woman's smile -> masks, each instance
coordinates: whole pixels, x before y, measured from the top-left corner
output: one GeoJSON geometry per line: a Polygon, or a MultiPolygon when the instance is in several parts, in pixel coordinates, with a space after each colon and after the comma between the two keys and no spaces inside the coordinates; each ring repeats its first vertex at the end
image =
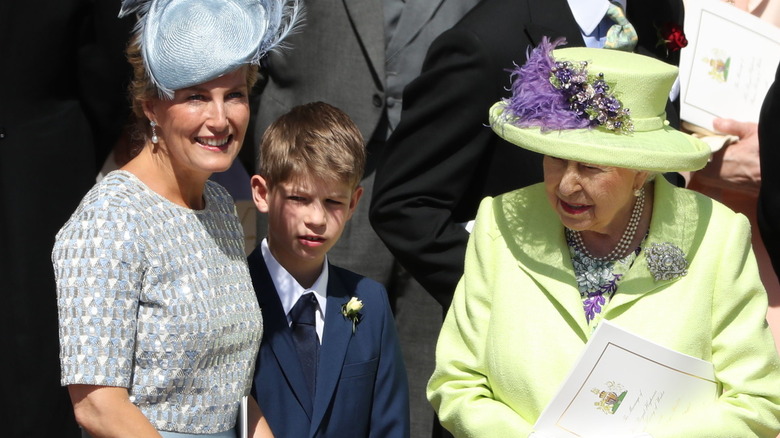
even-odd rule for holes
{"type": "Polygon", "coordinates": [[[166,151],[172,167],[205,176],[228,169],[241,148],[249,119],[249,106],[247,82],[247,67],[241,67],[231,72],[202,84],[175,91],[173,100],[154,100],[146,105],[147,117],[151,120],[156,120],[160,144],[166,151]]]}
{"type": "Polygon", "coordinates": [[[226,136],[214,137],[195,137],[195,141],[206,149],[210,150],[219,151],[223,151],[227,149],[230,144],[233,140],[234,136],[230,134],[226,136]]]}

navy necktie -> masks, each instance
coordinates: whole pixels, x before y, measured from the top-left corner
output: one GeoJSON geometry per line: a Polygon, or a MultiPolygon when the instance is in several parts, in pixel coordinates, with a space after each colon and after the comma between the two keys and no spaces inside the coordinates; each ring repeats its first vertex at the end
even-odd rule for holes
{"type": "Polygon", "coordinates": [[[318,308],[318,303],[314,293],[307,293],[301,296],[290,312],[294,342],[310,393],[314,397],[316,385],[316,376],[318,357],[320,344],[316,332],[316,311],[318,308]]]}

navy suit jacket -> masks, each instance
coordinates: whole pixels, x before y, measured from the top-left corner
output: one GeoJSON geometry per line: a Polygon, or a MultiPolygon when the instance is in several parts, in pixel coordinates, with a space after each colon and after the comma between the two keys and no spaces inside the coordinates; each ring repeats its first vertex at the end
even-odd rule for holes
{"type": "Polygon", "coordinates": [[[385,289],[380,283],[330,264],[327,291],[327,307],[316,381],[316,395],[313,400],[307,388],[286,316],[259,247],[248,258],[250,272],[264,319],[264,333],[256,365],[252,392],[265,415],[275,435],[282,438],[325,437],[409,437],[409,403],[407,378],[393,318],[385,289]],[[354,296],[363,301],[361,318],[353,334],[352,322],[342,315],[341,306],[354,296]]]}

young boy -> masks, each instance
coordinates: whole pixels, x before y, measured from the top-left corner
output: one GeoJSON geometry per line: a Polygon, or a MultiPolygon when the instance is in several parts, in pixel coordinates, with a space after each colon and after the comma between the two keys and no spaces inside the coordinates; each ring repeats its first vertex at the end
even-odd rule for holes
{"type": "Polygon", "coordinates": [[[385,289],[379,283],[328,263],[327,252],[336,243],[362,195],[361,180],[365,159],[363,139],[357,127],[345,113],[325,103],[317,102],[296,107],[273,123],[263,135],[259,161],[260,174],[251,178],[253,198],[260,212],[268,214],[268,235],[248,258],[252,279],[264,319],[264,333],[256,366],[252,391],[276,437],[409,437],[409,408],[407,379],[394,323],[385,289]]]}

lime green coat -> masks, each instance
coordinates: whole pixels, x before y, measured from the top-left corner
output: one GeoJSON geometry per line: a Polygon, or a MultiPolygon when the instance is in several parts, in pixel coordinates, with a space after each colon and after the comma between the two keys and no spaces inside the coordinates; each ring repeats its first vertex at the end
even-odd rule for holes
{"type": "MultiPolygon", "coordinates": [[[[439,337],[436,355],[436,368],[428,386],[428,396],[444,425],[458,437],[525,437],[570,370],[590,335],[561,223],[546,198],[541,184],[493,198],[486,198],[481,205],[467,251],[465,270],[439,337]]],[[[780,429],[780,360],[766,322],[767,299],[750,244],[750,225],[745,217],[700,194],[674,187],[658,177],[650,231],[645,244],[669,242],[682,249],[689,264],[687,276],[655,282],[648,269],[644,251],[637,258],[602,315],[622,327],[669,348],[713,362],[722,392],[716,403],[686,416],[683,421],[650,431],[654,438],[776,437],[780,429]]]]}

